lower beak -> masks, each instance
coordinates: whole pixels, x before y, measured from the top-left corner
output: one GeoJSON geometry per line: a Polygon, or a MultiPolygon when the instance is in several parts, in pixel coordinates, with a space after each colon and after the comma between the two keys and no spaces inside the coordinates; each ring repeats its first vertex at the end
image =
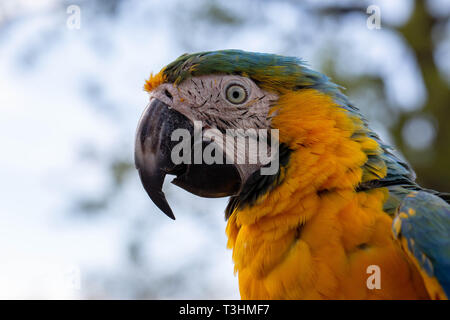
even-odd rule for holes
{"type": "MultiPolygon", "coordinates": [[[[163,183],[166,175],[170,174],[176,176],[172,183],[196,195],[210,198],[232,196],[238,193],[243,183],[242,175],[238,167],[232,164],[194,164],[193,157],[193,152],[189,163],[175,164],[173,160],[172,150],[180,141],[172,141],[172,133],[177,129],[183,129],[189,131],[192,150],[194,143],[194,125],[188,118],[157,99],[153,99],[142,115],[137,130],[135,144],[135,164],[144,188],[152,200],[169,218],[176,219],[162,190],[163,183]]],[[[202,150],[207,144],[215,142],[202,142],[202,150]]]]}

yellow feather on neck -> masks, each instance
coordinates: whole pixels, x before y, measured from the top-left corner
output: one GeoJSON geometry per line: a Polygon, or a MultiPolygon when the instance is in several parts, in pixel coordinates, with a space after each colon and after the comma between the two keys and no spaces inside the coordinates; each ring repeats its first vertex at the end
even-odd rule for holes
{"type": "MultiPolygon", "coordinates": [[[[241,297],[245,299],[298,299],[347,298],[357,299],[374,298],[409,298],[426,297],[422,282],[416,270],[410,266],[400,250],[394,245],[390,232],[391,219],[382,209],[387,196],[387,189],[381,188],[366,192],[356,192],[355,187],[367,178],[362,167],[366,163],[368,155],[381,152],[378,142],[360,133],[357,139],[352,137],[355,132],[361,132],[362,121],[337,105],[332,98],[313,89],[284,93],[271,111],[272,127],[280,130],[280,142],[288,145],[292,151],[287,168],[282,168],[283,182],[251,205],[234,211],[230,217],[227,225],[228,247],[233,249],[233,258],[239,278],[241,297]],[[372,263],[381,267],[384,288],[377,291],[368,290],[366,283],[367,276],[366,269],[372,263]]],[[[387,174],[385,166],[375,173],[382,178],[387,174]]]]}

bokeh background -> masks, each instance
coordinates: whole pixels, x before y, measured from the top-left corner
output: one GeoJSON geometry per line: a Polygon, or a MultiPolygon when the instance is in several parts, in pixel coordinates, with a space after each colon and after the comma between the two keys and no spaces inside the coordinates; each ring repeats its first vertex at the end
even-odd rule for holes
{"type": "Polygon", "coordinates": [[[226,199],[200,199],[166,183],[165,191],[177,217],[176,223],[167,219],[150,201],[141,186],[133,164],[134,132],[140,115],[148,100],[142,86],[151,71],[156,71],[183,53],[230,48],[298,56],[346,88],[345,92],[370,120],[372,127],[413,165],[422,186],[450,192],[450,41],[450,0],[317,1],[273,0],[165,0],[161,1],[121,0],[62,1],[52,0],[0,0],[0,298],[153,299],[185,298],[226,299],[239,297],[237,279],[234,275],[230,251],[226,249],[224,211],[226,199]],[[370,5],[378,5],[381,15],[381,29],[368,29],[366,9],[370,5]],[[81,8],[81,29],[67,28],[68,6],[74,4],[81,8]]]}

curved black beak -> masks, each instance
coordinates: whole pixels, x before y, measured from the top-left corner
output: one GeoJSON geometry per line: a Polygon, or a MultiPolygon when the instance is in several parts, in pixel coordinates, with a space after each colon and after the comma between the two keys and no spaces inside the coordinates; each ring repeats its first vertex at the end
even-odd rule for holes
{"type": "MultiPolygon", "coordinates": [[[[154,203],[171,219],[176,219],[162,190],[163,184],[166,174],[177,175],[172,183],[198,196],[214,198],[235,195],[239,192],[242,184],[242,175],[237,167],[231,164],[194,164],[194,152],[191,152],[190,162],[178,164],[174,163],[172,155],[173,148],[181,141],[172,141],[172,133],[177,129],[183,129],[188,131],[191,138],[194,136],[194,126],[192,122],[179,112],[171,108],[166,104],[157,99],[153,99],[142,115],[137,130],[135,144],[135,164],[144,188],[154,203]]],[[[203,147],[214,142],[201,142],[203,147]]],[[[190,138],[191,150],[195,140],[190,138]]]]}

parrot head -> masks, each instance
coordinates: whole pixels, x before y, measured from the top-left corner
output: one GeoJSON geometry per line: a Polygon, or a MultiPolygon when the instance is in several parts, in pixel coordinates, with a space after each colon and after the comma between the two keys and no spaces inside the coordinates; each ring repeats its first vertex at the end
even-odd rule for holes
{"type": "Polygon", "coordinates": [[[172,183],[196,195],[204,197],[232,197],[226,211],[227,217],[237,208],[253,203],[283,182],[291,156],[297,153],[296,166],[304,166],[304,177],[312,176],[308,167],[314,161],[334,164],[329,176],[316,180],[312,183],[321,183],[321,189],[334,188],[333,181],[338,179],[339,161],[320,155],[331,152],[337,155],[354,152],[351,163],[346,159],[341,171],[350,169],[356,178],[340,183],[357,184],[386,176],[386,162],[379,157],[386,151],[377,142],[377,136],[369,131],[364,120],[335,84],[324,75],[308,68],[298,58],[236,50],[223,50],[182,55],[146,81],[144,89],[150,93],[150,101],[138,124],[135,145],[135,164],[144,187],[153,202],[169,217],[176,219],[161,189],[166,175],[175,175],[172,183]],[[226,161],[240,158],[248,159],[253,151],[240,149],[233,146],[229,149],[224,141],[230,130],[252,130],[264,133],[271,143],[268,161],[226,161]],[[196,161],[197,147],[201,150],[214,149],[211,153],[216,161],[196,161]],[[182,137],[187,138],[183,151],[184,161],[175,161],[173,155],[180,154],[180,141],[182,137]],[[262,174],[262,169],[270,167],[276,162],[277,166],[270,174],[262,174]],[[342,141],[352,139],[351,143],[339,143],[339,136],[342,141]],[[204,131],[211,132],[209,140],[204,131]],[[319,142],[329,140],[327,144],[319,142]]]}

